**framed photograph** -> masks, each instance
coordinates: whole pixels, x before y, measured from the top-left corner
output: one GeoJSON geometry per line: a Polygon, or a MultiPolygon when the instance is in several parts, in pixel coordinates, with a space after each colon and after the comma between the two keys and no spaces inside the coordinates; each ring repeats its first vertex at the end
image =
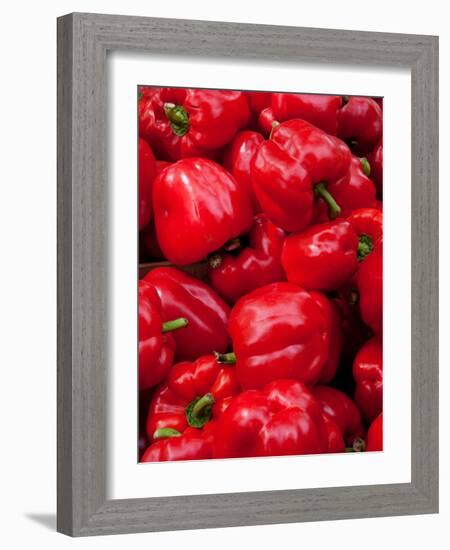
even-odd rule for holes
{"type": "Polygon", "coordinates": [[[58,19],[58,531],[74,536],[251,525],[438,512],[438,37],[74,13],[58,19]]]}

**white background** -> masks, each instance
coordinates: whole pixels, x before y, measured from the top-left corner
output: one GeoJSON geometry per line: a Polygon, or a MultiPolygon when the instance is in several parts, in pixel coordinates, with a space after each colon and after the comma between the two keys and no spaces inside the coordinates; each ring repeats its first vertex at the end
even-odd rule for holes
{"type": "Polygon", "coordinates": [[[251,491],[406,482],[410,482],[410,358],[407,352],[411,347],[410,320],[410,248],[403,245],[410,240],[410,130],[411,108],[410,100],[411,76],[410,71],[343,66],[328,68],[307,64],[257,63],[242,60],[238,66],[231,60],[178,60],[164,56],[147,56],[116,52],[109,58],[109,165],[112,219],[111,271],[113,278],[109,298],[111,309],[111,369],[107,380],[112,381],[108,401],[109,437],[109,497],[128,498],[251,491]],[[137,301],[129,298],[136,295],[137,235],[137,185],[131,192],[129,182],[137,180],[136,132],[136,83],[149,83],[149,77],[154,84],[269,90],[275,82],[278,90],[297,91],[300,82],[303,92],[384,95],[384,195],[383,220],[387,237],[384,241],[384,393],[383,397],[384,423],[384,452],[378,453],[271,458],[136,464],[135,431],[137,403],[136,330],[137,301]]]}
{"type": "MultiPolygon", "coordinates": [[[[254,527],[71,540],[54,533],[55,494],[55,425],[56,297],[55,293],[56,267],[55,241],[56,233],[56,137],[56,16],[73,11],[89,11],[128,14],[381,31],[440,34],[441,131],[441,209],[450,198],[446,165],[450,143],[448,134],[450,85],[450,31],[443,1],[397,3],[383,0],[364,4],[350,0],[344,3],[331,0],[310,3],[281,0],[271,3],[191,1],[152,2],[146,1],[70,1],[41,3],[16,1],[2,10],[1,56],[0,179],[0,226],[2,261],[0,292],[1,329],[0,364],[2,371],[0,404],[1,422],[1,542],[8,548],[24,547],[28,544],[48,549],[69,547],[130,548],[180,548],[186,550],[205,546],[219,548],[254,546],[269,548],[290,543],[294,547],[312,545],[316,548],[348,548],[350,544],[377,550],[397,544],[411,548],[423,548],[447,539],[450,516],[448,423],[450,407],[447,395],[449,384],[449,351],[443,348],[441,356],[441,512],[438,516],[374,519],[294,525],[254,527]]],[[[446,308],[450,307],[448,285],[442,284],[441,333],[445,339],[449,320],[446,308]]],[[[450,280],[448,252],[441,259],[441,281],[450,280]]],[[[442,209],[441,238],[450,233],[449,215],[442,209]]]]}

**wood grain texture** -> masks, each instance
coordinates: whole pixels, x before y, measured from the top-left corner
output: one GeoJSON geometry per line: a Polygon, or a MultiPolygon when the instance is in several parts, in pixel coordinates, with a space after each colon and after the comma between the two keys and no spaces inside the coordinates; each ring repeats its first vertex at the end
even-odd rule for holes
{"type": "Polygon", "coordinates": [[[86,14],[71,14],[58,19],[58,531],[75,536],[308,521],[437,512],[438,506],[438,255],[438,41],[436,37],[332,30],[86,14]],[[412,75],[412,483],[406,484],[190,496],[108,501],[106,497],[106,393],[108,362],[108,218],[109,199],[106,169],[106,51],[125,49],[158,54],[231,57],[238,63],[239,59],[274,60],[336,64],[359,64],[410,67],[412,75]]]}

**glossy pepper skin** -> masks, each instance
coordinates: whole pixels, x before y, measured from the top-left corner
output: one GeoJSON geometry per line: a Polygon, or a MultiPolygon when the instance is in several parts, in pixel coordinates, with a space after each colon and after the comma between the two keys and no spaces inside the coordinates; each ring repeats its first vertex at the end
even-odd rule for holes
{"type": "Polygon", "coordinates": [[[346,175],[350,167],[351,155],[349,149],[343,142],[302,120],[291,120],[274,127],[270,139],[262,144],[254,158],[251,169],[254,190],[261,207],[273,223],[287,231],[299,231],[309,225],[313,218],[314,198],[321,198],[328,203],[330,217],[339,216],[340,208],[326,188],[346,175]]]}
{"type": "Polygon", "coordinates": [[[263,136],[258,132],[246,130],[238,133],[233,140],[228,146],[224,154],[223,165],[232,175],[240,186],[245,188],[252,201],[253,207],[255,213],[260,211],[259,205],[253,190],[250,169],[251,162],[259,147],[264,141],[263,136]]]}
{"type": "Polygon", "coordinates": [[[357,275],[356,281],[359,294],[359,305],[361,317],[365,324],[371,328],[374,333],[381,333],[383,321],[383,274],[382,239],[380,239],[374,247],[371,253],[366,256],[363,262],[361,262],[357,275]]]}
{"type": "Polygon", "coordinates": [[[383,215],[381,210],[377,208],[362,208],[353,211],[350,216],[347,217],[347,221],[351,224],[355,232],[358,236],[360,243],[358,250],[358,258],[361,262],[366,256],[372,252],[374,248],[383,236],[383,215]]]}
{"type": "Polygon", "coordinates": [[[190,428],[180,435],[174,434],[166,438],[159,439],[149,446],[143,454],[140,462],[146,462],[176,461],[183,460],[203,460],[212,458],[212,445],[211,441],[201,430],[190,428]]]}
{"type": "MultiPolygon", "coordinates": [[[[339,206],[340,210],[338,217],[347,217],[353,210],[361,208],[372,207],[376,206],[376,188],[373,182],[368,176],[368,165],[365,159],[361,159],[353,156],[351,160],[350,168],[346,175],[340,179],[327,185],[327,190],[339,206]]],[[[318,198],[315,203],[315,209],[314,222],[329,221],[329,209],[327,204],[322,198],[318,198]]]]}
{"type": "Polygon", "coordinates": [[[157,174],[157,168],[155,159],[152,151],[148,144],[143,139],[139,139],[138,151],[139,173],[139,230],[143,230],[150,221],[152,216],[152,188],[154,180],[157,174]]]}
{"type": "Polygon", "coordinates": [[[264,214],[260,214],[254,217],[254,223],[247,237],[248,245],[243,244],[235,254],[226,252],[212,255],[209,259],[209,266],[208,271],[210,284],[228,303],[233,304],[242,296],[261,286],[271,283],[286,280],[281,263],[281,256],[282,246],[286,235],[284,231],[270,222],[264,214]]]}
{"type": "Polygon", "coordinates": [[[282,378],[288,378],[310,384],[317,382],[328,357],[329,336],[328,332],[329,322],[322,308],[308,292],[294,284],[282,282],[268,285],[257,289],[241,298],[233,308],[229,321],[229,330],[233,345],[233,349],[237,359],[236,370],[239,382],[243,389],[259,389],[269,382],[282,378]]]}
{"type": "Polygon", "coordinates": [[[344,443],[339,429],[334,422],[323,415],[319,404],[305,385],[294,380],[277,380],[267,385],[261,390],[251,390],[243,392],[233,399],[218,421],[217,432],[220,436],[213,441],[213,458],[295,455],[340,452],[344,451],[344,443]]]}
{"type": "Polygon", "coordinates": [[[244,92],[218,90],[171,88],[162,88],[150,97],[142,96],[139,105],[139,133],[153,148],[158,158],[162,160],[176,161],[182,158],[202,156],[210,157],[214,155],[232,139],[238,130],[246,125],[249,120],[250,114],[247,99],[244,92]]]}
{"type": "Polygon", "coordinates": [[[153,185],[153,201],[155,225],[159,244],[166,258],[177,265],[185,265],[205,259],[207,255],[222,247],[229,240],[249,230],[253,221],[253,212],[249,195],[224,168],[212,161],[202,158],[190,158],[181,160],[165,168],[156,179],[153,185]]]}
{"type": "Polygon", "coordinates": [[[161,300],[163,321],[181,317],[188,319],[189,325],[181,331],[176,331],[173,335],[177,343],[176,356],[177,361],[193,360],[200,356],[209,354],[215,351],[221,353],[225,352],[229,344],[227,325],[230,308],[210,287],[200,280],[180,270],[170,267],[162,267],[151,270],[143,279],[155,288],[161,300]]]}
{"type": "Polygon", "coordinates": [[[152,387],[159,383],[167,374],[172,365],[175,351],[175,342],[171,334],[166,334],[166,332],[188,326],[185,318],[179,318],[163,323],[161,312],[161,302],[158,295],[153,287],[144,281],[139,281],[139,387],[141,391],[152,387]]]}
{"type": "Polygon", "coordinates": [[[342,96],[337,96],[306,94],[278,93],[272,93],[272,108],[275,118],[280,122],[292,119],[302,119],[331,135],[336,135],[337,129],[337,113],[342,105],[342,96]]]}
{"type": "Polygon", "coordinates": [[[337,220],[323,224],[314,225],[302,232],[292,234],[284,240],[282,255],[282,264],[288,280],[301,286],[307,290],[313,290],[330,291],[335,290],[345,283],[355,272],[358,266],[357,253],[359,243],[358,238],[350,223],[345,220],[337,220]]]}
{"type": "Polygon", "coordinates": [[[146,431],[149,441],[157,439],[167,429],[181,433],[190,427],[200,429],[219,416],[226,408],[232,397],[238,393],[239,389],[234,366],[230,364],[219,363],[217,358],[213,355],[200,357],[193,362],[182,362],[173,366],[165,382],[156,390],[149,408],[146,431]]]}
{"type": "Polygon", "coordinates": [[[337,133],[338,137],[347,142],[355,153],[359,155],[366,155],[378,143],[382,136],[382,112],[381,108],[374,99],[367,97],[352,96],[348,100],[346,104],[338,111],[337,116],[338,129],[337,133]]]}
{"type": "Polygon", "coordinates": [[[327,331],[329,335],[329,341],[327,359],[321,371],[318,383],[322,384],[326,384],[332,381],[336,374],[341,356],[343,344],[343,337],[341,325],[342,321],[339,308],[335,303],[322,293],[318,292],[311,292],[310,294],[321,308],[327,322],[327,331]]]}
{"type": "Polygon", "coordinates": [[[355,400],[363,415],[367,422],[371,423],[382,411],[382,391],[383,387],[382,378],[382,343],[380,337],[375,336],[366,342],[358,353],[353,364],[353,375],[356,382],[355,400]]]}
{"type": "Polygon", "coordinates": [[[259,130],[265,138],[269,138],[270,135],[274,126],[278,125],[278,121],[276,121],[275,116],[271,107],[267,107],[260,112],[258,116],[257,125],[259,130]]]}
{"type": "Polygon", "coordinates": [[[361,438],[364,434],[364,430],[359,409],[353,401],[348,395],[341,391],[332,387],[319,385],[312,388],[312,392],[314,396],[319,402],[322,408],[322,412],[339,427],[342,434],[347,444],[352,446],[356,438],[361,438]]]}
{"type": "Polygon", "coordinates": [[[376,417],[369,428],[367,435],[366,451],[383,451],[383,416],[381,412],[380,415],[376,417]]]}

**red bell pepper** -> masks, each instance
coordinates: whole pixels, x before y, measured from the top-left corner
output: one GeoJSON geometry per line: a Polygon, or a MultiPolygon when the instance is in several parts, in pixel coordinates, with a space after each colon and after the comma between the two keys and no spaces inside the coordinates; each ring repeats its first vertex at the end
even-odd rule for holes
{"type": "MultiPolygon", "coordinates": [[[[339,217],[346,217],[354,210],[359,208],[372,207],[376,206],[376,188],[373,182],[368,176],[370,172],[370,168],[366,159],[361,159],[357,157],[352,157],[350,169],[346,175],[340,179],[327,185],[327,190],[332,196],[340,208],[339,217]]],[[[320,197],[315,204],[314,222],[328,221],[329,217],[329,205],[320,197]]]]}
{"type": "Polygon", "coordinates": [[[382,137],[382,111],[380,107],[373,98],[353,96],[347,99],[345,105],[337,112],[337,136],[348,143],[353,151],[359,155],[365,155],[372,150],[382,137]]]}
{"type": "Polygon", "coordinates": [[[259,212],[260,208],[253,190],[250,171],[250,165],[253,158],[260,145],[264,142],[263,136],[257,132],[247,130],[238,133],[233,140],[227,147],[224,154],[223,165],[234,177],[239,185],[243,186],[252,200],[253,207],[255,212],[259,212]]]}
{"type": "Polygon", "coordinates": [[[342,105],[342,96],[285,93],[272,93],[272,108],[275,118],[280,122],[292,119],[302,119],[331,135],[336,135],[337,129],[337,113],[342,105]]]}
{"type": "Polygon", "coordinates": [[[359,294],[359,301],[360,313],[363,321],[376,333],[381,333],[383,317],[382,313],[383,305],[383,271],[382,248],[382,238],[375,245],[373,251],[364,259],[359,268],[356,281],[359,294]]]}
{"type": "Polygon", "coordinates": [[[167,433],[167,437],[158,440],[149,446],[142,456],[141,462],[154,462],[167,461],[190,460],[203,460],[212,458],[212,442],[202,431],[193,428],[189,428],[182,434],[175,432],[167,433]]]}
{"type": "Polygon", "coordinates": [[[354,210],[347,220],[352,226],[359,239],[358,252],[358,258],[361,262],[371,252],[383,235],[383,216],[382,211],[377,208],[362,208],[360,209],[354,210]]]}
{"type": "Polygon", "coordinates": [[[200,356],[209,354],[215,351],[221,353],[225,352],[229,344],[229,338],[227,330],[227,323],[230,310],[227,304],[210,287],[200,280],[175,268],[167,267],[152,269],[146,276],[144,280],[155,288],[160,297],[162,306],[162,317],[164,321],[180,317],[188,318],[189,324],[183,331],[177,331],[174,335],[177,344],[176,355],[177,360],[193,360],[200,356]]]}
{"type": "Polygon", "coordinates": [[[367,435],[367,440],[366,451],[383,451],[383,417],[382,413],[376,417],[369,428],[367,435]]]}
{"type": "Polygon", "coordinates": [[[139,110],[139,133],[153,148],[158,158],[165,160],[176,161],[182,158],[202,156],[210,157],[214,155],[233,138],[237,131],[245,126],[249,120],[250,114],[247,99],[244,92],[218,90],[171,88],[162,88],[150,97],[144,96],[140,99],[139,110]]]}
{"type": "Polygon", "coordinates": [[[284,240],[282,255],[282,262],[288,281],[298,284],[307,290],[315,290],[330,291],[335,290],[345,283],[355,272],[358,266],[357,253],[359,244],[357,235],[348,221],[344,220],[337,220],[332,222],[312,226],[304,231],[292,234],[284,240]]]}
{"type": "Polygon", "coordinates": [[[258,116],[257,125],[260,131],[265,138],[269,138],[274,127],[274,126],[278,125],[278,121],[276,121],[273,111],[271,107],[267,107],[260,112],[258,116]]]}
{"type": "Polygon", "coordinates": [[[367,422],[372,422],[382,411],[382,343],[380,337],[375,336],[366,342],[358,353],[353,364],[353,375],[356,383],[355,400],[367,422]]]}
{"type": "Polygon", "coordinates": [[[380,141],[375,147],[367,156],[368,162],[370,163],[371,171],[371,177],[375,184],[377,188],[378,196],[381,197],[382,195],[383,179],[383,150],[382,141],[380,141]]]}
{"type": "Polygon", "coordinates": [[[253,113],[258,114],[264,109],[271,105],[271,100],[272,92],[247,92],[246,94],[250,108],[253,113]]]}
{"type": "Polygon", "coordinates": [[[158,295],[153,287],[144,281],[139,281],[139,390],[145,390],[159,383],[167,374],[172,365],[175,349],[175,342],[171,334],[166,334],[173,330],[187,326],[188,322],[185,318],[179,317],[169,321],[163,322],[161,312],[161,302],[158,295]]]}
{"type": "Polygon", "coordinates": [[[296,455],[337,452],[345,450],[342,436],[336,424],[323,415],[319,403],[304,384],[291,380],[277,380],[265,386],[263,390],[251,390],[243,392],[233,399],[218,421],[217,432],[221,436],[214,439],[213,448],[213,458],[265,456],[296,455]]]}
{"type": "Polygon", "coordinates": [[[159,243],[166,258],[177,265],[185,265],[205,259],[210,253],[219,249],[228,241],[248,231],[253,223],[253,212],[249,195],[224,168],[212,161],[202,158],[191,158],[182,160],[164,169],[156,179],[153,186],[153,201],[155,225],[159,243]]]}
{"type": "Polygon", "coordinates": [[[270,222],[264,214],[260,214],[254,217],[254,224],[247,238],[248,244],[237,242],[238,250],[215,254],[209,257],[209,278],[211,286],[230,304],[236,303],[237,299],[258,287],[271,283],[286,280],[281,264],[281,253],[283,242],[286,236],[285,232],[270,222]]]}
{"type": "Polygon", "coordinates": [[[150,98],[154,95],[159,92],[160,88],[151,86],[139,86],[138,89],[138,98],[139,102],[142,98],[150,98]]]}
{"type": "Polygon", "coordinates": [[[316,383],[328,358],[329,334],[329,321],[322,306],[318,304],[312,295],[296,285],[290,283],[282,282],[268,285],[257,289],[241,298],[233,308],[229,321],[229,330],[233,344],[233,348],[237,359],[236,370],[240,385],[245,389],[259,389],[269,382],[281,378],[289,378],[309,384],[316,383]]]}
{"type": "Polygon", "coordinates": [[[349,446],[353,446],[355,440],[361,438],[364,434],[364,428],[362,424],[360,411],[354,402],[343,392],[337,389],[326,386],[316,386],[311,389],[314,396],[319,402],[322,408],[323,413],[338,426],[346,442],[349,446]]]}
{"type": "Polygon", "coordinates": [[[329,299],[323,294],[319,292],[310,292],[311,295],[319,306],[321,307],[327,321],[327,331],[329,335],[329,341],[327,358],[326,362],[321,371],[318,382],[322,384],[326,384],[332,381],[336,374],[341,356],[343,341],[342,329],[341,326],[342,322],[339,308],[333,301],[329,299]]]}
{"type": "Polygon", "coordinates": [[[139,165],[138,169],[139,173],[139,230],[143,230],[149,222],[152,216],[152,188],[154,180],[157,174],[156,162],[152,151],[148,144],[143,139],[139,139],[138,155],[139,165]]]}
{"type": "Polygon", "coordinates": [[[228,405],[232,397],[237,394],[239,390],[234,366],[229,366],[234,363],[234,359],[219,363],[217,357],[213,355],[201,357],[193,362],[182,362],[173,366],[165,383],[159,387],[154,395],[148,411],[147,422],[147,434],[149,441],[157,440],[170,430],[182,433],[189,427],[201,429],[208,423],[219,417],[228,405]]]}
{"type": "Polygon", "coordinates": [[[274,127],[270,139],[262,144],[254,158],[251,169],[254,190],[261,207],[273,223],[287,231],[298,231],[310,224],[313,214],[314,197],[325,199],[329,209],[329,215],[333,218],[339,215],[340,207],[328,191],[327,187],[345,176],[349,172],[351,156],[349,149],[343,142],[302,120],[291,120],[274,127]]]}

